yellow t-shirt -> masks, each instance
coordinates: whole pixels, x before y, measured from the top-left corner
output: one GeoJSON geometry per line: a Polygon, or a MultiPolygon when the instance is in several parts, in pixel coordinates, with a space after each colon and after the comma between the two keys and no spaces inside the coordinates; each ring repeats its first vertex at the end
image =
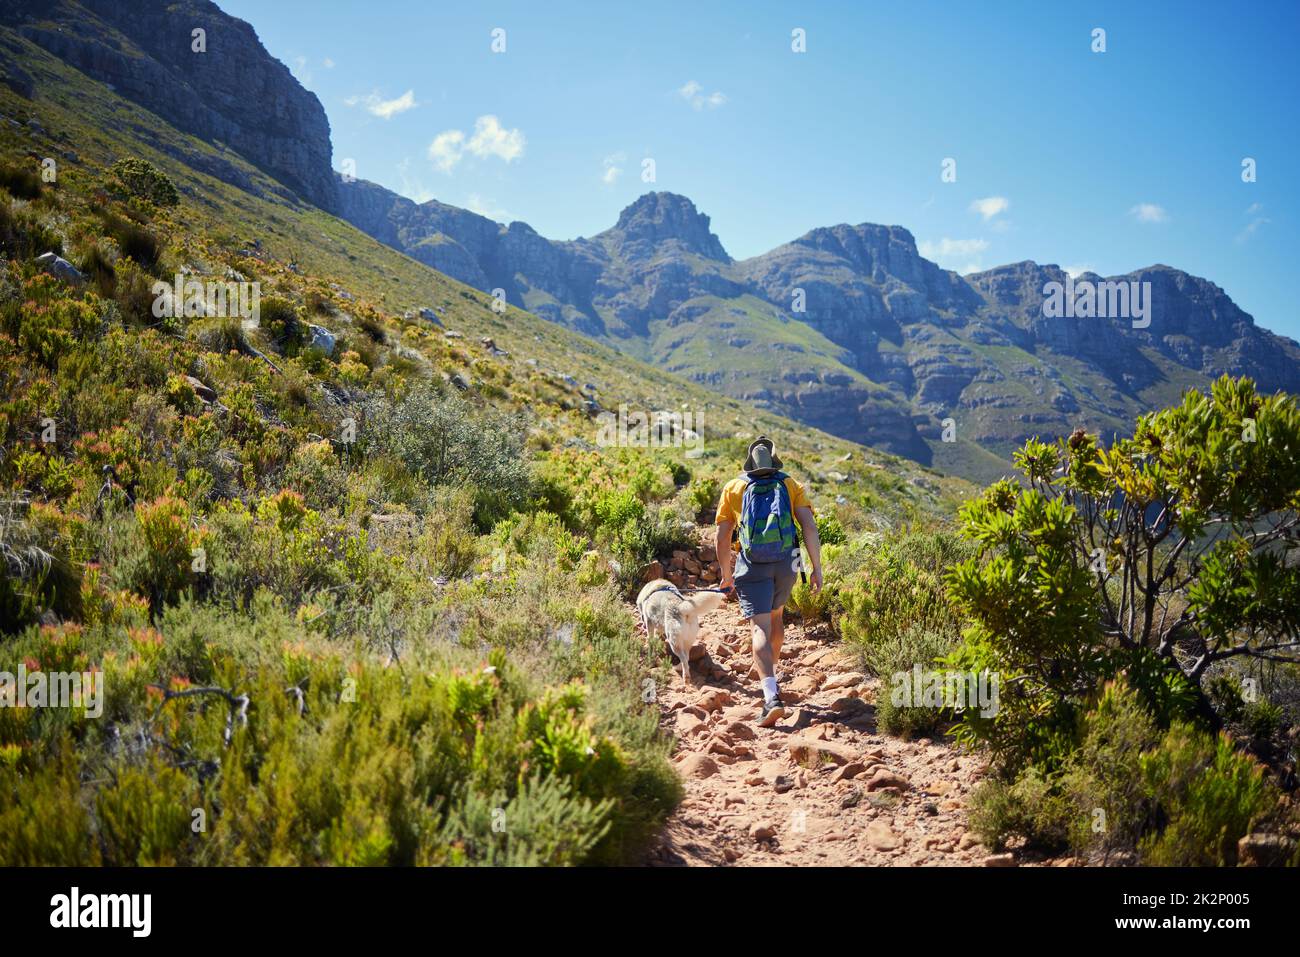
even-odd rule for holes
{"type": "MultiPolygon", "coordinates": [[[[738,477],[728,482],[722,491],[715,519],[715,524],[720,524],[725,521],[735,523],[739,521],[744,491],[748,483],[744,478],[738,477]]],[[[813,508],[805,488],[794,478],[787,476],[784,481],[791,503],[791,512],[801,507],[813,508]]],[[[739,542],[733,536],[732,551],[739,551],[739,542]]]]}

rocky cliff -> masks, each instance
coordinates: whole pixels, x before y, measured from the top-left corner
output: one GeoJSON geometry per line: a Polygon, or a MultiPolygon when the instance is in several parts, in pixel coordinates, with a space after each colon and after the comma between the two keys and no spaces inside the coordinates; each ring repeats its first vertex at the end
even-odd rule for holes
{"type": "Polygon", "coordinates": [[[269,55],[248,23],[228,15],[208,0],[179,0],[169,3],[146,0],[5,0],[0,6],[6,23],[16,26],[23,36],[188,133],[225,145],[313,204],[333,211],[337,198],[331,163],[330,129],[326,115],[316,96],[302,88],[283,64],[269,55]],[[204,52],[196,52],[194,30],[203,30],[204,52]]]}

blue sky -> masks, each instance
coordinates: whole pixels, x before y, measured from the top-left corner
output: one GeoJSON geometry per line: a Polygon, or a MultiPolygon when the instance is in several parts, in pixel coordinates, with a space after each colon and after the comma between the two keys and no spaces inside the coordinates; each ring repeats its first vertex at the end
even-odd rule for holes
{"type": "Polygon", "coordinates": [[[252,23],[265,44],[324,104],[332,128],[335,168],[352,159],[356,173],[418,200],[434,198],[503,220],[522,219],[551,239],[593,234],[615,223],[619,210],[649,188],[683,193],[697,203],[733,258],[753,256],[822,224],[870,222],[905,225],[928,257],[961,272],[1027,259],[1111,275],[1162,262],[1214,280],[1264,327],[1300,339],[1300,315],[1294,296],[1297,239],[1300,73],[1296,53],[1300,4],[978,2],[974,3],[656,3],[652,4],[357,2],[330,0],[216,0],[223,9],[252,23]],[[793,29],[806,30],[806,53],[791,51],[793,29]],[[940,181],[944,159],[956,159],[956,182],[940,181]],[[1242,160],[1255,159],[1257,182],[1242,182],[1242,160]],[[1105,53],[1092,51],[1094,28],[1105,29],[1105,53]],[[642,182],[642,162],[654,159],[656,182],[642,182]],[[504,29],[505,53],[491,51],[496,28],[504,29]]]}

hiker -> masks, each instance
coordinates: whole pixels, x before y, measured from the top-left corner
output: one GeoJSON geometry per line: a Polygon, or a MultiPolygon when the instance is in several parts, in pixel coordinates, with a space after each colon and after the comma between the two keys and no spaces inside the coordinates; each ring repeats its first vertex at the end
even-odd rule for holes
{"type": "Polygon", "coordinates": [[[722,492],[716,516],[716,546],[722,591],[735,590],[743,616],[751,621],[753,660],[761,678],[764,701],[759,722],[762,727],[772,727],[785,713],[780,701],[776,670],[783,638],[783,611],[801,569],[800,549],[795,527],[797,521],[812,564],[810,586],[815,593],[822,587],[820,544],[811,503],[801,483],[780,471],[782,464],[770,439],[762,435],[749,445],[742,475],[728,482],[722,492]],[[733,544],[733,529],[739,532],[733,544]]]}

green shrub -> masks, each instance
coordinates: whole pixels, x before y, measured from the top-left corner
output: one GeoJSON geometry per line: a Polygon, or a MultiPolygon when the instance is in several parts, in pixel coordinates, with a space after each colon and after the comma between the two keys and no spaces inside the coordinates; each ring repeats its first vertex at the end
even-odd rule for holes
{"type": "Polygon", "coordinates": [[[1162,732],[1138,693],[1122,681],[1106,686],[1094,708],[1082,719],[1078,747],[1068,753],[1054,773],[1029,764],[1010,780],[996,774],[978,787],[972,797],[971,826],[987,845],[1001,849],[1012,837],[1051,852],[1068,848],[1090,862],[1107,862],[1122,853],[1153,866],[1219,866],[1235,864],[1237,841],[1270,815],[1277,803],[1277,790],[1263,777],[1263,768],[1247,756],[1236,752],[1226,736],[1209,734],[1181,721],[1162,732]]]}
{"type": "Polygon", "coordinates": [[[462,805],[454,811],[443,828],[442,839],[453,848],[451,863],[487,866],[564,866],[583,862],[609,830],[613,803],[608,801],[594,806],[590,800],[573,797],[566,782],[561,778],[546,777],[526,780],[513,797],[501,790],[488,797],[470,791],[462,805]]]}
{"type": "Polygon", "coordinates": [[[111,214],[105,214],[104,219],[105,230],[117,244],[121,257],[137,263],[144,271],[152,273],[156,271],[161,261],[162,251],[161,243],[150,229],[127,218],[111,214]]]}
{"type": "Polygon", "coordinates": [[[1170,728],[1158,749],[1141,757],[1142,780],[1149,796],[1163,811],[1164,826],[1144,836],[1138,847],[1145,863],[1157,866],[1233,866],[1236,862],[1237,843],[1258,821],[1272,811],[1277,801],[1276,789],[1265,779],[1261,765],[1235,751],[1230,740],[1224,735],[1209,735],[1181,722],[1170,728]]]}
{"type": "Polygon", "coordinates": [[[259,326],[278,351],[287,355],[296,355],[309,340],[309,332],[307,324],[301,320],[296,306],[287,299],[277,296],[269,296],[261,299],[259,306],[259,326]]]}
{"type": "Polygon", "coordinates": [[[106,298],[113,298],[116,291],[116,271],[110,256],[99,243],[93,243],[87,247],[78,264],[81,270],[95,286],[100,295],[106,298]]]}
{"type": "Polygon", "coordinates": [[[691,480],[687,490],[687,500],[694,516],[699,517],[706,517],[707,521],[711,522],[720,497],[721,484],[716,478],[710,477],[704,478],[696,477],[691,480]]]}
{"type": "Polygon", "coordinates": [[[74,523],[56,507],[32,502],[22,514],[11,503],[0,509],[0,623],[0,634],[19,631],[34,621],[47,609],[62,617],[72,617],[80,612],[81,566],[74,559],[77,531],[74,523]]]}
{"type": "Polygon", "coordinates": [[[135,157],[118,160],[108,170],[128,195],[163,207],[176,206],[179,202],[179,194],[169,178],[148,161],[135,157]]]}
{"type": "Polygon", "coordinates": [[[914,667],[919,667],[921,674],[928,675],[936,670],[939,659],[950,652],[954,644],[953,636],[926,630],[921,624],[914,624],[901,631],[881,636],[865,645],[862,652],[864,662],[881,680],[876,707],[877,726],[885,733],[906,737],[917,737],[931,733],[952,716],[951,708],[916,702],[916,696],[922,692],[914,686],[914,667]],[[905,676],[908,683],[905,690],[900,682],[905,676]]]}
{"type": "Polygon", "coordinates": [[[862,552],[861,563],[839,589],[843,612],[837,622],[845,640],[864,652],[873,645],[895,641],[913,629],[955,643],[961,632],[962,618],[948,595],[944,574],[969,549],[952,534],[942,531],[905,532],[862,552]]]}
{"type": "Polygon", "coordinates": [[[155,614],[165,605],[176,601],[196,583],[196,562],[208,545],[206,531],[194,524],[188,503],[173,497],[165,496],[152,501],[136,504],[134,511],[135,520],[121,546],[122,550],[115,565],[115,571],[122,585],[149,599],[155,614]]]}
{"type": "Polygon", "coordinates": [[[1065,846],[1070,832],[1076,821],[1076,809],[1058,791],[1039,769],[1031,766],[1011,783],[998,778],[986,779],[972,792],[968,822],[971,830],[983,844],[995,851],[1002,851],[1010,838],[1019,838],[1028,846],[1036,849],[1059,850],[1065,846]]]}
{"type": "Polygon", "coordinates": [[[25,200],[33,200],[40,197],[42,190],[41,176],[35,169],[6,165],[0,166],[0,187],[6,190],[14,197],[25,200]]]}
{"type": "Polygon", "coordinates": [[[50,251],[62,256],[64,249],[63,238],[57,230],[49,224],[38,209],[24,202],[10,203],[4,195],[0,193],[0,250],[9,258],[17,260],[31,259],[50,251]]]}
{"type": "Polygon", "coordinates": [[[251,354],[251,345],[241,319],[236,317],[222,317],[193,324],[192,334],[195,341],[207,351],[221,353],[235,352],[246,355],[251,354]]]}
{"type": "Polygon", "coordinates": [[[970,743],[986,743],[1012,771],[1031,761],[1060,762],[1062,740],[1071,737],[1084,704],[1096,689],[1125,669],[1162,724],[1191,717],[1213,721],[1211,703],[1197,685],[1213,663],[1241,656],[1273,656],[1300,627],[1300,564],[1292,560],[1296,488],[1300,486],[1300,413],[1289,395],[1259,396],[1252,381],[1224,376],[1205,394],[1189,389],[1179,405],[1139,418],[1132,439],[1121,439],[1106,450],[1081,429],[1055,447],[1033,439],[1015,456],[1029,488],[1003,480],[961,507],[963,533],[979,545],[980,556],[960,563],[951,576],[952,594],[975,622],[953,662],[1001,674],[1004,691],[1001,711],[992,721],[965,714],[960,737],[970,743]],[[1205,652],[1178,658],[1174,649],[1190,638],[1204,643],[1205,652]]]}
{"type": "Polygon", "coordinates": [[[848,538],[843,526],[835,515],[829,512],[817,512],[815,518],[819,540],[822,545],[841,545],[846,543],[848,538]]]}
{"type": "Polygon", "coordinates": [[[487,528],[526,502],[530,489],[530,473],[524,450],[525,429],[517,419],[497,413],[489,408],[476,408],[453,392],[440,395],[426,390],[410,396],[400,402],[374,401],[366,409],[365,426],[358,440],[364,454],[371,457],[390,457],[400,461],[411,474],[430,487],[451,486],[473,488],[475,497],[474,519],[479,528],[487,528]]]}

